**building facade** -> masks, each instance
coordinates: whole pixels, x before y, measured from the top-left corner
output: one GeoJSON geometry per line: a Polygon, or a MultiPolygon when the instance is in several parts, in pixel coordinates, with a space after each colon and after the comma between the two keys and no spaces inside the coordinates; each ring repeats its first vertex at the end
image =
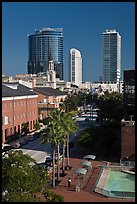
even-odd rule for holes
{"type": "Polygon", "coordinates": [[[65,99],[66,99],[67,95],[66,93],[56,89],[50,88],[52,87],[34,87],[33,90],[37,95],[38,93],[38,105],[40,117],[41,120],[48,116],[48,114],[54,110],[55,108],[59,108],[60,107],[60,103],[61,105],[65,99]]]}
{"type": "Polygon", "coordinates": [[[135,119],[135,70],[124,70],[124,92],[123,90],[124,96],[124,119],[129,121],[131,116],[134,121],[135,119]]]}
{"type": "Polygon", "coordinates": [[[103,32],[103,81],[108,81],[117,82],[118,86],[119,85],[121,70],[121,37],[119,33],[114,30],[106,30],[106,32],[103,32]]]}
{"type": "Polygon", "coordinates": [[[23,133],[22,130],[23,130],[23,126],[21,126],[25,123],[28,123],[28,131],[30,131],[30,132],[34,130],[34,125],[38,119],[38,110],[37,99],[38,95],[35,93],[29,88],[18,83],[3,83],[2,86],[2,142],[3,144],[11,138],[11,137],[16,136],[23,133]]]}
{"type": "Polygon", "coordinates": [[[121,126],[121,158],[129,157],[130,156],[134,154],[135,154],[135,122],[130,121],[126,121],[125,120],[124,125],[121,126]]]}
{"type": "Polygon", "coordinates": [[[54,67],[56,72],[56,77],[61,79],[62,81],[63,79],[63,28],[43,28],[43,30],[36,30],[34,35],[28,35],[28,74],[36,74],[40,72],[46,72],[48,69],[50,58],[50,50],[52,50],[52,58],[54,63],[54,67]]]}
{"type": "Polygon", "coordinates": [[[81,54],[77,49],[73,48],[70,50],[69,57],[69,80],[70,82],[79,86],[82,82],[82,59],[81,54]]]}

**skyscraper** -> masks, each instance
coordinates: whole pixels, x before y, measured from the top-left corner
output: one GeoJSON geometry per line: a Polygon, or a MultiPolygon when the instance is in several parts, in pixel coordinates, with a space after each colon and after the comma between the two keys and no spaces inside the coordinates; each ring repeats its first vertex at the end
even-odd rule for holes
{"type": "Polygon", "coordinates": [[[109,81],[119,83],[120,78],[121,64],[121,37],[119,33],[114,30],[106,30],[106,32],[103,32],[103,81],[109,81]]]}
{"type": "Polygon", "coordinates": [[[50,57],[50,50],[52,50],[52,58],[54,63],[54,67],[56,72],[56,77],[61,78],[59,79],[63,80],[63,28],[43,28],[43,30],[35,30],[35,34],[33,35],[28,35],[28,73],[31,74],[36,74],[40,72],[46,72],[48,69],[50,57]]]}
{"type": "Polygon", "coordinates": [[[73,48],[70,50],[69,57],[69,81],[77,85],[80,85],[82,82],[82,58],[80,53],[77,49],[73,48]]]}

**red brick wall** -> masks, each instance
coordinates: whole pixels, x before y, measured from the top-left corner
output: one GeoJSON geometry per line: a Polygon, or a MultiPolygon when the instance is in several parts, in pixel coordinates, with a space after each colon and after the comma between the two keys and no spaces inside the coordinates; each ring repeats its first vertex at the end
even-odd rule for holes
{"type": "Polygon", "coordinates": [[[42,117],[43,119],[48,116],[48,115],[51,111],[52,109],[57,108],[59,107],[59,103],[55,103],[58,102],[58,97],[48,96],[46,98],[46,96],[37,92],[38,96],[38,107],[43,110],[41,110],[42,117]],[[44,102],[44,98],[45,99],[47,98],[47,102],[44,102]],[[43,109],[41,108],[45,108],[45,110],[43,109]],[[48,101],[48,105],[47,103],[48,101]],[[48,109],[50,110],[47,110],[48,109]]]}
{"type": "Polygon", "coordinates": [[[130,156],[131,155],[135,153],[135,125],[131,125],[133,126],[122,126],[121,129],[121,158],[130,156]]]}
{"type": "Polygon", "coordinates": [[[16,125],[16,130],[18,133],[18,125],[20,128],[20,133],[21,131],[21,127],[22,123],[30,122],[29,123],[29,129],[30,131],[34,129],[33,125],[38,119],[38,112],[37,97],[33,98],[19,99],[2,101],[2,143],[6,142],[5,141],[5,128],[6,130],[6,136],[12,136],[10,135],[14,134],[14,128],[16,125]],[[6,115],[8,118],[8,124],[4,124],[4,119],[6,115]],[[12,127],[12,131],[11,133],[11,129],[12,127]]]}

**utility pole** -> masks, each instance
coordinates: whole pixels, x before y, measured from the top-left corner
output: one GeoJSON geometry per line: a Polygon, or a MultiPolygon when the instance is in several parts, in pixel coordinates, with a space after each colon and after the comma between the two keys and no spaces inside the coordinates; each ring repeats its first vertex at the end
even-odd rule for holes
{"type": "Polygon", "coordinates": [[[91,102],[92,90],[92,86],[90,85],[89,93],[90,97],[90,123],[91,121],[91,102]]]}

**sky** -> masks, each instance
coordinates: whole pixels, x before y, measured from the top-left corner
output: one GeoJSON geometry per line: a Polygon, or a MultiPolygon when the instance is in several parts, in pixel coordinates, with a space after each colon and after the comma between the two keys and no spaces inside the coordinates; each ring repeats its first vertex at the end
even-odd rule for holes
{"type": "Polygon", "coordinates": [[[102,76],[102,68],[103,64],[102,51],[102,34],[107,29],[115,29],[121,36],[121,78],[123,78],[123,70],[135,69],[135,2],[2,2],[2,74],[7,75],[14,76],[17,74],[27,74],[28,46],[28,40],[27,35],[34,34],[36,29],[51,28],[63,28],[64,44],[63,48],[64,68],[64,80],[68,82],[68,58],[70,49],[75,48],[79,50],[81,54],[83,63],[82,62],[83,81],[93,82],[98,81],[100,76],[102,76]]]}

